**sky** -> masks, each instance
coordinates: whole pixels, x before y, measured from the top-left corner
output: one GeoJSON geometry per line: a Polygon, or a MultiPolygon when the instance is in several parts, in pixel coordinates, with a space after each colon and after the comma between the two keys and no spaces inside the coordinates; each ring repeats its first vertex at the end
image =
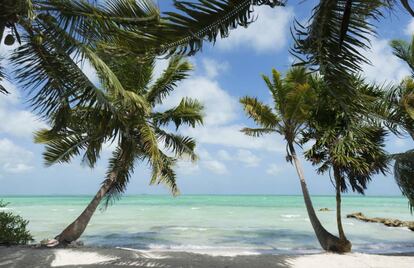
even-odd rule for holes
{"type": "MultiPolygon", "coordinates": [[[[205,105],[205,125],[194,129],[184,128],[181,133],[194,137],[198,141],[197,150],[200,160],[196,163],[181,161],[177,167],[178,176],[177,181],[182,194],[301,194],[300,187],[294,167],[285,161],[285,143],[279,135],[270,135],[259,138],[246,137],[240,132],[241,128],[255,125],[244,114],[237,100],[244,95],[254,96],[271,105],[271,98],[260,74],[270,74],[272,67],[283,73],[289,68],[293,59],[289,52],[292,45],[290,30],[295,18],[299,21],[306,22],[310,15],[311,9],[315,1],[307,1],[293,1],[284,8],[254,7],[256,21],[247,28],[239,28],[232,31],[229,38],[217,41],[214,45],[206,44],[202,51],[189,59],[195,68],[190,77],[179,84],[174,93],[168,97],[160,109],[167,108],[177,104],[181,98],[186,96],[196,98],[205,105]]],[[[93,170],[82,165],[79,158],[68,164],[58,164],[51,167],[45,167],[42,157],[43,147],[33,143],[33,131],[48,126],[31,112],[25,94],[13,80],[11,75],[9,81],[2,82],[12,94],[0,97],[0,195],[59,195],[94,194],[98,189],[105,176],[107,160],[113,146],[108,146],[103,150],[101,159],[93,170]]],[[[373,64],[363,66],[363,73],[368,80],[379,83],[397,82],[410,73],[406,65],[394,56],[389,46],[389,41],[396,38],[409,40],[414,32],[414,20],[399,8],[377,23],[379,34],[371,39],[372,51],[363,52],[373,64]]],[[[126,194],[166,194],[170,192],[163,185],[149,186],[149,176],[148,167],[144,164],[137,164],[126,194]]],[[[335,194],[328,175],[317,175],[310,163],[303,162],[310,192],[315,195],[335,194]]],[[[394,181],[392,174],[385,176],[375,176],[368,189],[367,195],[400,195],[400,191],[394,181]]],[[[402,152],[414,147],[412,140],[389,136],[387,142],[387,150],[391,152],[402,152]]],[[[93,69],[86,64],[82,67],[91,80],[96,80],[93,69]]],[[[161,0],[161,11],[171,10],[171,0],[161,0]]],[[[168,62],[160,59],[157,64],[156,73],[160,74],[168,62]]],[[[7,56],[11,51],[2,44],[0,54],[7,56]]],[[[10,70],[9,62],[3,60],[2,65],[10,70]]]]}

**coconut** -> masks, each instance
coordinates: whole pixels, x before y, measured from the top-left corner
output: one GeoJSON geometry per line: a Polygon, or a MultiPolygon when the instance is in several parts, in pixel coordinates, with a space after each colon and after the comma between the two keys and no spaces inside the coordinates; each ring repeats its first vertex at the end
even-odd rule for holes
{"type": "Polygon", "coordinates": [[[41,35],[37,35],[33,37],[33,43],[38,46],[40,46],[43,42],[43,37],[41,35]]]}
{"type": "Polygon", "coordinates": [[[15,39],[13,35],[9,34],[5,37],[4,44],[5,42],[5,45],[11,46],[15,43],[15,39]]]}

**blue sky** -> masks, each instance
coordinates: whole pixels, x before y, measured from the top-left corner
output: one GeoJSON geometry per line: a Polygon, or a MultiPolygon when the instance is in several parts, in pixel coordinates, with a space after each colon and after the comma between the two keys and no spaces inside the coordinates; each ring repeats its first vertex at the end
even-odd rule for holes
{"type": "MultiPolygon", "coordinates": [[[[205,126],[195,129],[185,129],[181,131],[196,138],[198,142],[198,153],[201,159],[195,164],[183,161],[177,166],[179,188],[183,194],[300,194],[300,189],[294,168],[285,161],[285,144],[280,136],[272,135],[257,139],[244,136],[238,131],[245,126],[254,126],[244,115],[238,101],[241,96],[247,95],[256,96],[266,102],[271,103],[270,97],[259,74],[269,74],[273,67],[282,72],[286,71],[293,60],[289,52],[292,40],[289,29],[295,18],[303,22],[309,17],[311,8],[315,1],[306,1],[302,5],[291,4],[284,8],[273,9],[266,7],[254,8],[258,20],[247,29],[240,28],[232,32],[228,39],[218,41],[215,46],[206,45],[203,51],[190,59],[196,68],[189,79],[180,84],[175,93],[168,98],[163,108],[176,104],[181,97],[186,96],[197,98],[204,103],[206,110],[205,126]]],[[[42,146],[33,144],[31,132],[46,125],[33,115],[25,102],[24,94],[12,81],[3,83],[13,92],[8,96],[0,96],[0,195],[19,194],[90,194],[95,193],[104,177],[107,157],[110,153],[111,145],[103,151],[102,158],[96,168],[92,170],[81,165],[78,159],[69,164],[44,167],[42,157],[42,146]]],[[[409,39],[414,30],[414,21],[399,8],[378,23],[378,36],[371,39],[373,51],[365,53],[374,66],[363,66],[364,74],[369,80],[381,83],[397,81],[409,74],[408,68],[393,55],[388,45],[389,41],[394,38],[409,39]]],[[[154,194],[169,193],[164,186],[148,186],[149,179],[147,166],[138,164],[126,194],[154,194]]],[[[317,176],[312,166],[304,162],[308,183],[312,194],[333,194],[333,188],[328,176],[317,176]]],[[[400,195],[392,176],[388,176],[376,176],[369,186],[368,195],[400,195]]],[[[392,152],[403,151],[413,147],[413,142],[408,139],[398,139],[390,135],[387,142],[387,149],[392,152]]],[[[163,11],[170,9],[170,1],[159,1],[163,11]]],[[[87,64],[83,70],[94,80],[93,70],[87,64]]],[[[159,74],[165,66],[166,61],[160,60],[156,67],[159,74]]],[[[9,53],[3,45],[0,50],[3,55],[9,53]]],[[[3,61],[6,68],[8,63],[3,61]]]]}

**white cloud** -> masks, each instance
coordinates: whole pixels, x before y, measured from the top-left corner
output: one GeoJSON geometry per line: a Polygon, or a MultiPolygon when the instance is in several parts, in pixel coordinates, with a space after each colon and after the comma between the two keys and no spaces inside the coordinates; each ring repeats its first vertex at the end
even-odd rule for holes
{"type": "Polygon", "coordinates": [[[222,149],[218,151],[217,155],[219,159],[225,161],[229,161],[233,159],[231,155],[230,155],[228,151],[222,149]]]}
{"type": "Polygon", "coordinates": [[[411,18],[409,23],[406,27],[404,31],[405,34],[410,36],[414,34],[414,18],[411,18]]]}
{"type": "Polygon", "coordinates": [[[220,174],[220,175],[229,173],[228,172],[227,167],[222,163],[218,161],[214,160],[210,160],[206,161],[203,161],[203,165],[206,166],[204,167],[216,174],[220,174]]]}
{"type": "Polygon", "coordinates": [[[372,47],[371,51],[364,51],[364,55],[370,60],[372,65],[365,64],[361,67],[367,79],[373,82],[382,83],[397,82],[406,76],[410,74],[410,72],[406,64],[393,55],[392,50],[389,44],[389,40],[373,38],[371,41],[372,47]]]}
{"type": "Polygon", "coordinates": [[[186,134],[195,137],[197,141],[205,144],[209,144],[220,145],[228,147],[234,147],[243,149],[262,150],[277,152],[284,152],[284,146],[282,138],[278,136],[274,135],[267,135],[260,138],[249,137],[239,131],[246,126],[235,124],[230,125],[197,127],[196,129],[186,129],[186,134]]]}
{"type": "Polygon", "coordinates": [[[249,167],[253,167],[258,166],[258,165],[260,162],[262,160],[250,151],[248,150],[244,150],[240,149],[242,150],[238,150],[237,157],[236,155],[237,160],[241,162],[246,164],[249,167]]]}
{"type": "Polygon", "coordinates": [[[22,173],[28,171],[32,169],[31,162],[33,158],[33,153],[15,144],[9,139],[0,139],[0,170],[4,172],[11,173],[22,173]]]}
{"type": "Polygon", "coordinates": [[[397,138],[396,138],[394,143],[396,147],[401,148],[405,148],[407,147],[407,143],[405,139],[397,138]]]}
{"type": "Polygon", "coordinates": [[[18,137],[31,138],[34,131],[46,127],[46,124],[43,122],[36,116],[32,113],[28,111],[19,109],[17,106],[21,101],[20,95],[15,86],[5,80],[1,83],[9,90],[10,94],[0,96],[0,122],[2,122],[0,125],[0,133],[6,133],[18,137]]]}
{"type": "Polygon", "coordinates": [[[199,171],[200,169],[200,168],[198,163],[194,163],[190,161],[178,161],[177,164],[177,172],[186,175],[193,174],[199,171]]]}
{"type": "Polygon", "coordinates": [[[226,166],[223,162],[218,161],[213,157],[211,155],[207,150],[203,149],[199,149],[198,154],[200,158],[200,165],[216,174],[227,174],[228,170],[226,166]]]}
{"type": "Polygon", "coordinates": [[[214,78],[221,74],[229,69],[229,63],[227,62],[219,62],[215,60],[208,58],[204,58],[202,61],[203,67],[208,78],[214,78]]]}
{"type": "Polygon", "coordinates": [[[248,137],[239,131],[246,125],[236,124],[234,122],[243,118],[241,106],[239,104],[236,97],[232,96],[225,91],[215,79],[210,78],[203,76],[195,76],[182,82],[174,92],[168,97],[160,108],[165,109],[169,108],[178,104],[183,97],[189,97],[197,99],[203,103],[205,116],[204,121],[204,125],[196,128],[184,128],[182,132],[197,139],[198,143],[205,144],[222,145],[228,147],[233,147],[241,149],[248,149],[274,151],[283,152],[284,146],[281,138],[274,135],[270,135],[259,138],[248,137]]]}
{"type": "Polygon", "coordinates": [[[279,175],[284,169],[284,167],[280,165],[274,164],[270,164],[266,170],[266,173],[270,175],[279,175]]]}
{"type": "Polygon", "coordinates": [[[255,155],[255,154],[248,150],[243,149],[239,149],[235,154],[231,155],[228,151],[222,149],[218,151],[217,155],[218,159],[222,160],[223,161],[235,161],[240,162],[244,164],[248,167],[253,167],[258,166],[259,162],[260,163],[261,159],[255,155]]]}
{"type": "Polygon", "coordinates": [[[205,114],[204,123],[209,126],[220,125],[228,123],[237,117],[237,106],[238,104],[235,98],[231,96],[221,88],[218,82],[201,76],[196,76],[182,82],[176,91],[169,97],[165,101],[162,107],[169,108],[178,104],[183,97],[189,97],[197,99],[202,102],[205,108],[204,110],[205,114]]]}
{"type": "Polygon", "coordinates": [[[251,48],[260,53],[278,51],[285,47],[290,36],[289,27],[294,15],[293,9],[285,7],[281,8],[270,8],[266,6],[255,7],[254,15],[257,16],[257,20],[246,29],[241,27],[231,32],[228,38],[216,41],[218,48],[228,51],[240,47],[246,47],[251,48]]]}

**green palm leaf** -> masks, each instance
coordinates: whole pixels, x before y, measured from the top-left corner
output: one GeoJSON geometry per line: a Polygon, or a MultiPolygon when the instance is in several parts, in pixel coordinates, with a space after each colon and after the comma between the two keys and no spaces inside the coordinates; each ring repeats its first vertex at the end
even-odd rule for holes
{"type": "Polygon", "coordinates": [[[158,55],[166,52],[192,55],[201,49],[203,44],[204,40],[214,43],[218,37],[224,38],[228,36],[231,29],[235,29],[239,26],[247,27],[254,20],[252,16],[252,6],[268,5],[272,7],[279,6],[283,6],[285,1],[271,0],[209,0],[187,1],[179,1],[175,0],[174,3],[179,12],[166,12],[166,26],[164,36],[166,36],[162,44],[157,50],[158,55]]]}
{"type": "Polygon", "coordinates": [[[49,166],[58,163],[68,163],[72,158],[81,154],[81,151],[87,149],[90,137],[86,137],[80,134],[71,132],[62,134],[47,130],[42,130],[35,133],[35,143],[41,143],[46,144],[45,151],[43,155],[46,165],[49,166]]]}
{"type": "Polygon", "coordinates": [[[161,103],[164,98],[176,87],[178,82],[186,78],[188,74],[192,69],[192,65],[187,61],[183,60],[183,57],[172,57],[167,68],[166,68],[162,74],[149,89],[146,95],[146,98],[149,103],[153,105],[161,103]]]}
{"type": "Polygon", "coordinates": [[[271,134],[269,133],[277,132],[277,131],[271,128],[244,128],[240,131],[247,135],[253,137],[260,137],[266,134],[271,134]]]}
{"type": "Polygon", "coordinates": [[[240,103],[242,104],[245,111],[258,125],[264,128],[275,128],[278,124],[280,120],[277,115],[273,113],[272,109],[268,106],[259,101],[257,98],[252,98],[247,96],[240,99],[240,103]]]}
{"type": "Polygon", "coordinates": [[[107,170],[107,180],[113,178],[114,180],[109,189],[105,195],[105,200],[104,204],[102,208],[105,209],[116,200],[120,198],[120,196],[125,190],[132,174],[134,171],[134,165],[135,161],[139,156],[139,152],[136,151],[136,147],[133,141],[122,140],[115,150],[113,151],[112,156],[109,160],[109,164],[107,170]]]}
{"type": "Polygon", "coordinates": [[[179,194],[179,190],[176,181],[176,174],[173,168],[176,162],[174,158],[169,157],[160,151],[160,157],[161,155],[160,161],[162,162],[158,165],[153,165],[152,176],[150,183],[151,184],[159,184],[161,183],[166,185],[171,191],[173,195],[177,195],[179,194]]]}
{"type": "Polygon", "coordinates": [[[171,150],[174,153],[175,157],[189,156],[192,161],[197,161],[197,156],[195,153],[196,142],[193,138],[176,134],[169,133],[165,131],[160,129],[156,129],[156,131],[158,138],[164,145],[167,150],[171,150]]]}
{"type": "Polygon", "coordinates": [[[401,154],[397,154],[392,157],[395,159],[394,170],[394,177],[404,196],[408,198],[411,210],[413,213],[414,205],[414,150],[410,150],[401,154]]]}
{"type": "Polygon", "coordinates": [[[177,129],[183,124],[190,125],[188,126],[194,127],[198,124],[203,124],[203,113],[202,115],[203,105],[196,100],[189,98],[185,98],[181,100],[178,106],[163,112],[154,113],[152,117],[156,125],[160,125],[161,126],[166,125],[170,123],[174,123],[177,129]]]}
{"type": "MultiPolygon", "coordinates": [[[[0,65],[0,93],[6,94],[9,93],[3,85],[2,82],[5,78],[5,76],[4,69],[2,65],[0,65]]],[[[0,56],[0,63],[2,62],[2,58],[0,56]]]]}
{"type": "Polygon", "coordinates": [[[322,0],[314,9],[308,27],[297,22],[295,26],[296,34],[295,46],[293,50],[294,55],[301,60],[300,64],[304,64],[313,70],[318,70],[331,84],[330,94],[338,98],[343,91],[347,96],[354,91],[349,84],[349,80],[351,75],[361,71],[361,63],[370,63],[365,56],[363,51],[370,48],[369,42],[370,38],[375,34],[375,28],[373,22],[381,16],[380,8],[384,5],[383,1],[377,0],[373,1],[353,0],[350,14],[347,9],[350,1],[344,0],[336,1],[322,0]],[[343,16],[345,16],[346,26],[344,26],[343,16]]]}

